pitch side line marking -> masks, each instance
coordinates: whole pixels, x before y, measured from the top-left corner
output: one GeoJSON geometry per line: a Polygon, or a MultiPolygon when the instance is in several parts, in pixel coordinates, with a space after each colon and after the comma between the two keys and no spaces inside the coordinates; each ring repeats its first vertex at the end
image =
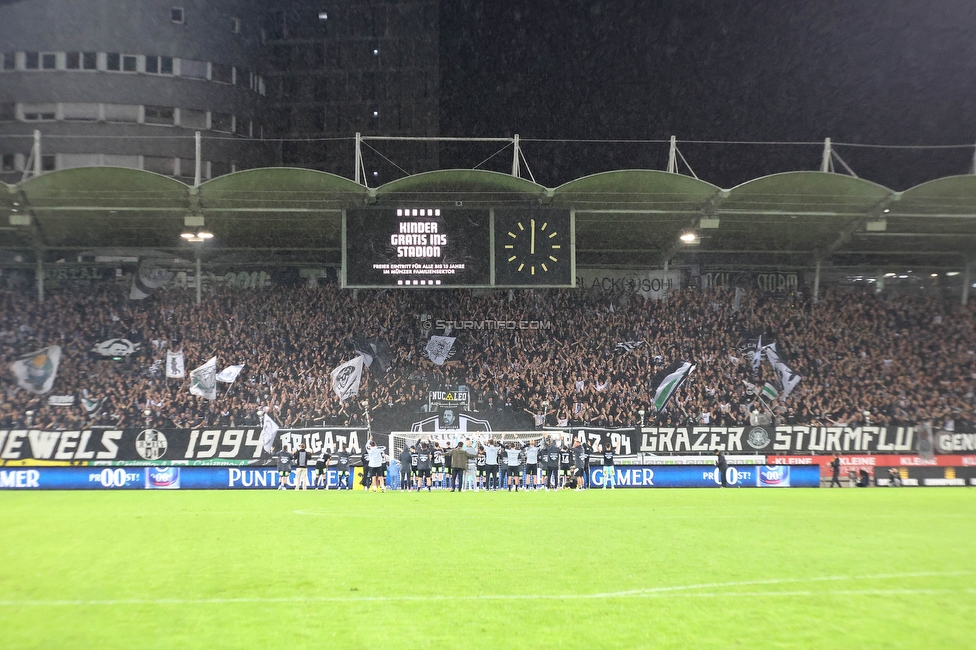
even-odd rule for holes
{"type": "Polygon", "coordinates": [[[951,576],[971,575],[973,572],[916,572],[912,573],[854,576],[836,576],[697,584],[589,594],[525,594],[457,596],[440,595],[420,596],[332,597],[294,597],[266,598],[258,597],[236,598],[74,600],[0,600],[0,606],[11,607],[46,606],[172,605],[302,603],[326,602],[345,603],[370,602],[403,602],[511,600],[578,600],[612,598],[655,598],[672,597],[705,598],[737,596],[773,597],[873,595],[976,594],[976,589],[879,589],[812,591],[766,591],[683,593],[694,590],[793,583],[951,576]]]}

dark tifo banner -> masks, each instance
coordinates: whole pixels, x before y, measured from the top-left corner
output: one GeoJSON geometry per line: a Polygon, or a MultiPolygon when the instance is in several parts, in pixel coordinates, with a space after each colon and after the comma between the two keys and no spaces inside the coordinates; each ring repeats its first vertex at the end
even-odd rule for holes
{"type": "MultiPolygon", "coordinates": [[[[102,429],[78,431],[0,430],[0,465],[82,465],[117,464],[236,465],[261,464],[270,460],[260,445],[260,428],[235,429],[123,429],[102,429]]],[[[322,428],[316,429],[279,430],[275,444],[276,448],[286,443],[293,450],[303,443],[315,454],[327,447],[336,452],[340,444],[355,455],[360,453],[367,439],[367,429],[322,428]]]]}
{"type": "MultiPolygon", "coordinates": [[[[642,488],[721,487],[721,476],[717,467],[708,465],[692,466],[636,466],[614,466],[615,484],[617,488],[642,488]]],[[[737,465],[726,468],[726,483],[731,487],[820,487],[819,467],[815,466],[749,466],[737,465]]],[[[606,480],[604,467],[592,467],[590,471],[591,487],[602,488],[606,480]]]]}
{"type": "Polygon", "coordinates": [[[619,453],[687,454],[692,453],[712,453],[719,451],[763,454],[780,453],[905,453],[917,450],[918,439],[912,427],[829,427],[783,426],[714,427],[703,426],[699,427],[645,427],[641,429],[627,429],[607,430],[580,428],[567,429],[577,438],[580,432],[593,440],[599,432],[601,439],[611,438],[619,453]]]}
{"type": "Polygon", "coordinates": [[[473,433],[533,430],[534,426],[533,419],[526,412],[502,411],[470,412],[447,408],[434,412],[418,413],[401,409],[390,409],[380,408],[372,413],[372,431],[393,432],[410,432],[473,433]]]}
{"type": "MultiPolygon", "coordinates": [[[[32,467],[0,469],[0,490],[71,490],[76,489],[99,490],[179,489],[274,489],[278,487],[279,475],[273,468],[245,467],[32,467]]],[[[617,488],[688,487],[716,487],[721,484],[715,466],[621,466],[614,468],[617,488]]],[[[776,467],[732,466],[727,469],[727,484],[735,487],[819,487],[819,472],[816,466],[776,467]]],[[[591,472],[591,485],[598,488],[603,486],[604,468],[593,468],[591,472]]],[[[338,484],[338,474],[333,470],[328,472],[328,487],[335,488],[338,484]]],[[[288,487],[294,487],[294,476],[288,481],[288,487]]]]}
{"type": "MultiPolygon", "coordinates": [[[[115,467],[95,468],[73,467],[38,467],[11,469],[0,469],[0,490],[42,489],[63,490],[88,489],[93,490],[148,489],[276,489],[279,485],[279,473],[273,468],[247,467],[169,467],[115,467]]],[[[338,472],[330,469],[327,473],[327,487],[333,489],[339,485],[338,472]]],[[[287,479],[286,487],[293,488],[295,484],[295,473],[287,479]]]]}

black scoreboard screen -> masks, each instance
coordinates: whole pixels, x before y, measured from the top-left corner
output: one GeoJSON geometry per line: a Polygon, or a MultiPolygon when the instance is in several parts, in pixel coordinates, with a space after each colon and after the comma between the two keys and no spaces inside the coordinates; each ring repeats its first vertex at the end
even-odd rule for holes
{"type": "Polygon", "coordinates": [[[353,209],[347,211],[344,231],[345,285],[351,287],[417,287],[485,286],[490,284],[490,211],[430,208],[353,209]]]}
{"type": "Polygon", "coordinates": [[[523,209],[490,209],[390,207],[346,210],[343,225],[343,286],[350,288],[409,288],[574,286],[573,236],[572,219],[569,210],[523,209]]]}

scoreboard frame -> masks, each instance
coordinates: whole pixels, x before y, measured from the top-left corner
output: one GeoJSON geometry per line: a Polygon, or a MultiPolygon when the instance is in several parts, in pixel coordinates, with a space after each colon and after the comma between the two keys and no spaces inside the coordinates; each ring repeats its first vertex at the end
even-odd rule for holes
{"type": "MultiPolygon", "coordinates": [[[[488,283],[469,283],[430,285],[400,285],[393,281],[387,283],[349,282],[350,247],[347,210],[342,210],[340,286],[345,289],[421,289],[425,290],[448,289],[576,288],[576,255],[575,210],[546,208],[493,208],[488,208],[488,283]],[[559,239],[568,249],[568,260],[559,265],[559,274],[565,282],[553,282],[548,274],[539,273],[537,277],[527,276],[523,281],[502,280],[498,275],[511,276],[511,271],[496,272],[501,264],[507,264],[508,260],[498,256],[495,245],[511,247],[499,242],[499,237],[506,238],[513,234],[507,227],[503,233],[497,232],[502,221],[510,221],[512,214],[524,212],[526,224],[532,219],[542,216],[556,223],[555,227],[568,232],[568,236],[560,235],[559,239]],[[496,209],[507,216],[496,221],[496,209]]],[[[385,215],[395,215],[398,208],[406,210],[405,206],[355,208],[356,213],[372,212],[385,215]]],[[[484,212],[486,208],[472,208],[456,206],[437,208],[451,214],[484,212]]],[[[358,263],[373,265],[373,260],[365,260],[358,263]]],[[[558,233],[548,231],[552,236],[558,233]]]]}

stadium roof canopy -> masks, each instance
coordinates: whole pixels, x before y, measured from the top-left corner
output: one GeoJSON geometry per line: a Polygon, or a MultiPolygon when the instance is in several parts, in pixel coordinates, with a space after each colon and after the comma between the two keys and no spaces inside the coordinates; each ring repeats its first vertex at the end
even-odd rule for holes
{"type": "Polygon", "coordinates": [[[482,170],[442,170],[405,177],[373,189],[332,174],[296,168],[253,169],[219,177],[195,187],[151,172],[96,166],[52,172],[0,189],[0,211],[11,215],[0,226],[0,250],[32,257],[41,249],[48,261],[86,252],[125,251],[135,255],[155,250],[192,258],[198,251],[179,237],[203,217],[204,228],[216,236],[201,249],[205,259],[249,259],[255,262],[337,264],[341,258],[341,210],[366,206],[555,207],[576,211],[577,265],[657,268],[664,264],[707,264],[713,268],[811,268],[817,261],[837,267],[874,269],[884,267],[957,268],[976,254],[976,175],[940,178],[900,192],[848,175],[807,171],[773,174],[726,190],[688,176],[652,170],[611,171],[581,178],[552,189],[510,175],[482,170]],[[678,238],[685,233],[696,233],[698,243],[684,244],[678,238]]]}

